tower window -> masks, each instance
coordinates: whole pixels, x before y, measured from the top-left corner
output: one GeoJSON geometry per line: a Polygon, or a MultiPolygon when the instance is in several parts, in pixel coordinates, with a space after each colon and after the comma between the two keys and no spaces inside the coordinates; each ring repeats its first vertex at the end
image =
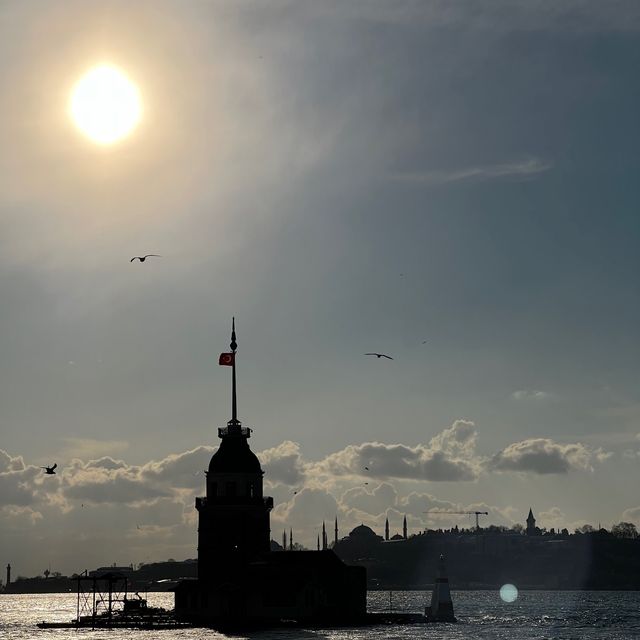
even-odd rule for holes
{"type": "Polygon", "coordinates": [[[229,497],[234,497],[236,494],[236,483],[234,482],[227,482],[226,485],[226,496],[229,497]]]}
{"type": "Polygon", "coordinates": [[[217,496],[218,491],[217,490],[217,482],[212,482],[210,486],[211,494],[213,497],[217,496]]]}
{"type": "Polygon", "coordinates": [[[248,487],[248,491],[249,497],[254,497],[254,485],[253,483],[249,483],[248,487]]]}

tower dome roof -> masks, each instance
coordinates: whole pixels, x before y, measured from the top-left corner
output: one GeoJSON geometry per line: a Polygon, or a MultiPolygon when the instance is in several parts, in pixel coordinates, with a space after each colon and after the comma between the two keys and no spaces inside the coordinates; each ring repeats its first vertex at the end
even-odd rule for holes
{"type": "Polygon", "coordinates": [[[220,446],[211,459],[208,470],[209,474],[224,473],[262,473],[260,463],[257,457],[250,448],[246,438],[242,435],[227,435],[222,437],[220,446]]]}

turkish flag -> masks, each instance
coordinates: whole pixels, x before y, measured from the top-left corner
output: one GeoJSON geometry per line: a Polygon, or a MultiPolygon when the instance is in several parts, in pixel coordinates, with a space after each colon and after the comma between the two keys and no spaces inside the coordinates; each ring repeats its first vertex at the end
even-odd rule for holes
{"type": "Polygon", "coordinates": [[[233,366],[234,362],[234,354],[235,353],[232,352],[228,353],[224,353],[220,354],[219,359],[219,365],[224,366],[233,366]]]}

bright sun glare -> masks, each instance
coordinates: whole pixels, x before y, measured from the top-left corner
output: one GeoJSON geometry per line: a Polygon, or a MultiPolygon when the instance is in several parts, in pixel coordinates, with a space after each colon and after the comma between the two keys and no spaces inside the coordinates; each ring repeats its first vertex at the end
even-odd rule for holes
{"type": "Polygon", "coordinates": [[[106,64],[89,70],[77,83],[73,89],[70,101],[70,114],[73,121],[80,131],[97,144],[108,145],[117,142],[131,133],[140,120],[142,112],[140,93],[136,85],[118,68],[106,64]]]}

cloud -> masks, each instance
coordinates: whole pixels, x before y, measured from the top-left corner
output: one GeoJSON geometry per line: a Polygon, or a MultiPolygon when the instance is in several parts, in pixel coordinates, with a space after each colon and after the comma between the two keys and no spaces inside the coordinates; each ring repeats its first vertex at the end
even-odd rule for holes
{"type": "Polygon", "coordinates": [[[64,494],[66,498],[97,503],[113,503],[122,504],[144,502],[171,495],[172,491],[140,482],[136,475],[118,470],[104,470],[105,473],[94,474],[82,473],[68,481],[64,489],[64,494]]]}
{"type": "Polygon", "coordinates": [[[592,461],[600,459],[600,451],[594,451],[582,443],[564,444],[559,444],[548,438],[536,438],[513,443],[491,457],[487,462],[486,467],[492,471],[504,471],[527,472],[537,474],[562,474],[577,470],[587,471],[592,470],[592,461]]]}
{"type": "Polygon", "coordinates": [[[173,487],[196,489],[203,486],[204,470],[208,468],[211,457],[216,449],[210,446],[200,446],[190,450],[176,454],[170,454],[162,460],[148,462],[140,468],[140,477],[146,482],[163,485],[168,488],[173,487]]]}
{"type": "Polygon", "coordinates": [[[477,441],[477,429],[473,422],[468,420],[458,419],[453,424],[431,439],[430,443],[430,447],[435,450],[440,450],[451,456],[472,457],[475,453],[475,448],[477,441]]]}
{"type": "Polygon", "coordinates": [[[120,440],[100,440],[89,438],[84,438],[70,437],[64,439],[65,446],[59,455],[67,459],[78,458],[84,460],[120,453],[126,450],[129,446],[128,442],[120,440]]]}
{"type": "Polygon", "coordinates": [[[215,449],[208,446],[201,446],[181,453],[171,454],[158,461],[150,461],[141,466],[129,465],[122,461],[107,456],[84,463],[80,460],[75,460],[70,467],[63,469],[60,475],[63,481],[62,491],[66,498],[97,503],[110,503],[127,504],[154,501],[160,498],[172,498],[179,500],[187,496],[192,497],[198,489],[202,489],[204,485],[204,472],[215,449]]]}
{"type": "Polygon", "coordinates": [[[419,516],[429,523],[431,522],[431,518],[439,518],[437,514],[430,515],[426,512],[437,511],[457,511],[464,510],[463,505],[446,500],[439,499],[431,494],[413,491],[398,500],[398,507],[404,512],[409,513],[415,516],[419,516]]]}
{"type": "Polygon", "coordinates": [[[622,521],[628,521],[640,524],[640,506],[635,506],[637,507],[633,507],[625,509],[622,514],[622,521]]]}
{"type": "Polygon", "coordinates": [[[420,444],[412,447],[404,444],[387,444],[376,442],[368,442],[357,445],[350,445],[338,452],[329,455],[315,465],[307,472],[328,476],[366,475],[370,477],[438,481],[471,481],[477,478],[479,471],[478,461],[474,456],[474,449],[477,436],[475,425],[471,421],[459,420],[430,440],[428,445],[420,444]]]}
{"type": "MultiPolygon", "coordinates": [[[[588,471],[611,454],[601,449],[591,449],[580,443],[560,444],[548,439],[533,439],[510,444],[489,459],[477,454],[478,430],[470,420],[457,420],[422,444],[365,442],[353,444],[317,460],[306,460],[299,444],[288,440],[257,454],[278,499],[272,514],[273,532],[293,527],[295,540],[313,546],[323,520],[330,524],[337,515],[342,534],[363,523],[382,533],[386,517],[395,531],[406,514],[410,530],[467,525],[465,518],[453,512],[478,510],[489,511],[492,524],[511,524],[522,515],[513,508],[482,503],[463,503],[437,497],[429,492],[407,490],[406,482],[470,481],[492,473],[512,472],[540,474],[588,471]]],[[[12,550],[31,548],[24,540],[46,540],[52,527],[63,536],[55,545],[57,555],[71,566],[79,550],[98,565],[113,561],[114,555],[125,553],[126,562],[167,557],[190,557],[194,555],[193,536],[198,523],[193,498],[205,491],[204,473],[215,447],[202,446],[137,465],[107,455],[86,461],[77,459],[60,467],[56,476],[45,476],[37,466],[25,464],[23,458],[0,450],[0,529],[12,533],[12,550]],[[79,546],[68,543],[72,531],[79,546]]],[[[540,515],[542,521],[561,522],[562,514],[553,507],[540,515]]]]}
{"type": "Polygon", "coordinates": [[[37,487],[35,483],[36,477],[40,475],[41,470],[34,466],[26,466],[22,456],[12,456],[4,450],[0,450],[0,505],[23,507],[33,504],[36,499],[37,487]]]}
{"type": "Polygon", "coordinates": [[[283,525],[300,527],[304,529],[316,527],[324,520],[329,521],[333,519],[339,511],[337,499],[326,490],[311,488],[304,488],[288,502],[277,505],[273,512],[273,518],[276,523],[283,525]]]}
{"type": "Polygon", "coordinates": [[[13,471],[0,473],[0,505],[28,506],[34,503],[36,494],[36,488],[33,481],[36,475],[40,473],[40,470],[31,467],[21,471],[13,471]]]}
{"type": "Polygon", "coordinates": [[[541,390],[531,389],[522,389],[514,391],[511,395],[515,400],[524,401],[543,401],[552,398],[552,394],[541,390]]]}
{"type": "Polygon", "coordinates": [[[586,0],[576,0],[558,3],[550,3],[543,0],[489,0],[479,3],[469,0],[454,2],[439,0],[427,3],[417,0],[410,0],[400,3],[392,3],[367,0],[357,0],[347,3],[313,3],[314,10],[337,13],[345,18],[365,20],[383,23],[413,26],[419,24],[424,27],[470,28],[501,32],[509,30],[579,32],[636,31],[640,29],[640,11],[634,0],[618,0],[613,11],[608,3],[586,0]]]}
{"type": "Polygon", "coordinates": [[[397,501],[397,491],[390,483],[382,483],[370,491],[362,487],[354,487],[344,492],[340,498],[340,504],[345,509],[356,509],[373,515],[377,515],[385,512],[390,508],[396,505],[397,501]]]}
{"type": "Polygon", "coordinates": [[[428,186],[474,181],[484,181],[496,179],[530,179],[549,170],[553,165],[536,158],[529,158],[525,160],[507,163],[484,165],[448,170],[433,170],[421,172],[407,172],[394,174],[393,179],[400,181],[422,184],[428,186]]]}
{"type": "Polygon", "coordinates": [[[548,526],[557,527],[559,523],[562,524],[566,522],[566,517],[562,510],[556,506],[554,506],[545,511],[541,511],[538,515],[539,523],[544,526],[548,526]]]}
{"type": "Polygon", "coordinates": [[[258,454],[259,459],[265,472],[265,480],[272,485],[279,484],[283,484],[291,486],[295,486],[304,481],[305,475],[305,467],[300,450],[300,444],[287,440],[275,447],[263,451],[258,454]]]}
{"type": "Polygon", "coordinates": [[[99,468],[112,470],[125,468],[128,466],[124,461],[120,460],[116,460],[108,456],[106,456],[95,460],[90,460],[87,464],[86,462],[85,468],[99,468]]]}
{"type": "Polygon", "coordinates": [[[25,465],[22,456],[12,456],[5,451],[0,449],[0,473],[10,471],[21,471],[25,469],[25,465]]]}
{"type": "Polygon", "coordinates": [[[5,529],[14,529],[19,531],[26,526],[31,528],[39,521],[43,519],[43,515],[30,507],[26,506],[5,505],[0,508],[0,521],[5,529]]]}

